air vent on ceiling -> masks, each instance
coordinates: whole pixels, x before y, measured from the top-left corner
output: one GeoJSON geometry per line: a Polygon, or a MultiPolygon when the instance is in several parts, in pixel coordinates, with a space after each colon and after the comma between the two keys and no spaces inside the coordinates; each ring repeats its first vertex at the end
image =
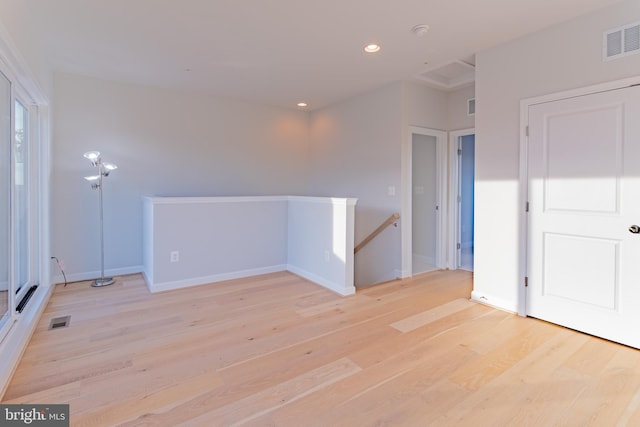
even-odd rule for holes
{"type": "Polygon", "coordinates": [[[475,81],[475,66],[471,64],[462,61],[456,60],[429,69],[417,75],[415,77],[445,89],[453,89],[463,85],[475,81]]]}
{"type": "Polygon", "coordinates": [[[610,60],[634,54],[640,53],[640,23],[635,23],[626,26],[606,31],[605,32],[603,38],[603,60],[610,60]]]}

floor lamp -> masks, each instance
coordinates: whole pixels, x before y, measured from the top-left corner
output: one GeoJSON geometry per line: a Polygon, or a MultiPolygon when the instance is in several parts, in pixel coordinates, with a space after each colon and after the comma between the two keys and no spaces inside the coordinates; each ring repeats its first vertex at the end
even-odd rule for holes
{"type": "Polygon", "coordinates": [[[92,283],[92,286],[97,287],[107,286],[116,282],[112,277],[105,277],[104,270],[104,244],[103,221],[103,178],[108,176],[111,171],[117,169],[117,165],[107,162],[103,162],[98,151],[85,152],[84,157],[86,158],[91,162],[93,166],[98,168],[98,175],[85,177],[85,179],[91,183],[91,188],[99,191],[100,228],[101,276],[92,283]]]}

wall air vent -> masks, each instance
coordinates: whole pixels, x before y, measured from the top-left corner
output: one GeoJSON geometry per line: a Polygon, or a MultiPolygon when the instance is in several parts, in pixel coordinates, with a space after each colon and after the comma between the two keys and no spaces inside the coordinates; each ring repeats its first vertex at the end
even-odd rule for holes
{"type": "Polygon", "coordinates": [[[475,114],[476,107],[475,98],[472,98],[467,100],[467,115],[470,116],[474,116],[475,114]]]}
{"type": "Polygon", "coordinates": [[[634,54],[640,53],[640,22],[606,31],[603,36],[603,59],[604,61],[615,59],[634,54]]]}

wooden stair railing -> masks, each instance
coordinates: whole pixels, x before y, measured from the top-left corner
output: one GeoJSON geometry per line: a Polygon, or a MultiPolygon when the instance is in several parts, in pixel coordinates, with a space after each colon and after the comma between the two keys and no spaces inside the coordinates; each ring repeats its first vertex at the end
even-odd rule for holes
{"type": "Polygon", "coordinates": [[[385,229],[385,228],[394,223],[400,218],[400,213],[394,213],[384,222],[376,229],[365,238],[361,243],[356,246],[354,250],[354,254],[356,253],[372,240],[385,229]]]}

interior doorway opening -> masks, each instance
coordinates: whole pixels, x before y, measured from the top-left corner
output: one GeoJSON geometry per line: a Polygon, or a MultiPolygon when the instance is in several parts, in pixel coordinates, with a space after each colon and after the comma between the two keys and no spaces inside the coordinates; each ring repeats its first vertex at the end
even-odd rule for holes
{"type": "Polygon", "coordinates": [[[450,257],[450,268],[473,271],[474,267],[474,196],[475,174],[475,132],[473,128],[450,133],[451,163],[451,192],[450,196],[451,204],[450,208],[452,215],[450,240],[451,244],[450,257]]]}
{"type": "Polygon", "coordinates": [[[403,234],[403,271],[407,273],[400,277],[406,277],[445,268],[447,263],[446,223],[448,206],[446,205],[447,183],[447,136],[445,132],[426,128],[410,127],[407,151],[407,184],[404,188],[404,206],[402,211],[403,223],[409,225],[403,234]]]}
{"type": "Polygon", "coordinates": [[[412,270],[413,275],[435,270],[439,264],[438,249],[439,245],[438,236],[439,208],[438,185],[438,156],[437,137],[430,135],[412,134],[412,216],[413,220],[412,235],[412,270]]]}

